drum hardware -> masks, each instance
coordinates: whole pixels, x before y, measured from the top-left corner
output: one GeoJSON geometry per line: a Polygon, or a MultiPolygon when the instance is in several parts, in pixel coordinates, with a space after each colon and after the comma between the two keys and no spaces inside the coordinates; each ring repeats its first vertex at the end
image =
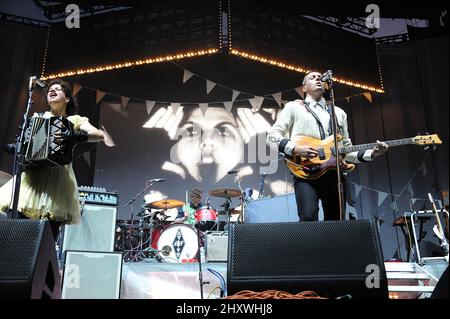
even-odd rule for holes
{"type": "Polygon", "coordinates": [[[165,211],[168,209],[176,208],[184,206],[184,202],[178,200],[170,199],[165,199],[163,200],[152,202],[146,205],[150,208],[157,209],[162,209],[165,211]]]}
{"type": "MultiPolygon", "coordinates": [[[[134,226],[135,214],[134,213],[136,200],[144,194],[152,185],[156,183],[165,181],[165,179],[153,179],[147,181],[144,189],[133,197],[128,203],[124,205],[124,208],[130,206],[131,210],[131,226],[128,230],[127,234],[126,241],[130,244],[131,250],[127,250],[124,256],[124,261],[140,261],[146,258],[145,254],[149,253],[151,258],[152,257],[157,259],[158,253],[151,245],[148,248],[144,249],[144,246],[152,241],[153,231],[153,227],[155,214],[151,214],[149,222],[149,238],[144,241],[143,218],[139,218],[139,242],[137,246],[133,247],[132,234],[133,226],[134,226]]],[[[142,217],[142,210],[138,213],[138,217],[142,217]]]]}

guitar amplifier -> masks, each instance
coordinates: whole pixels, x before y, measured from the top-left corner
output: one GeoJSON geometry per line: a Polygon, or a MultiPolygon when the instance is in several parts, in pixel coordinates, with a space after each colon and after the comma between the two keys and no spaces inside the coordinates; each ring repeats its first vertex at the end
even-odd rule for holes
{"type": "Polygon", "coordinates": [[[206,262],[227,262],[228,240],[228,231],[206,231],[206,262]]]}
{"type": "Polygon", "coordinates": [[[112,192],[108,191],[107,192],[105,188],[97,187],[85,186],[81,186],[78,188],[80,200],[86,204],[96,204],[107,205],[118,206],[118,192],[112,192]]]}

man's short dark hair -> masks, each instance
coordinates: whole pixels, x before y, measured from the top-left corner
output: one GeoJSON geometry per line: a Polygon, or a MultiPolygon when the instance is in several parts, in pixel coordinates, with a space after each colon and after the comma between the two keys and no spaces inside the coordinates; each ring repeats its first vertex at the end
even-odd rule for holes
{"type": "Polygon", "coordinates": [[[190,192],[190,197],[191,199],[196,198],[196,197],[201,198],[203,193],[199,188],[193,188],[190,192]]]}
{"type": "Polygon", "coordinates": [[[307,76],[312,73],[322,73],[316,70],[311,70],[307,72],[304,77],[302,83],[303,86],[306,84],[307,76]]]}

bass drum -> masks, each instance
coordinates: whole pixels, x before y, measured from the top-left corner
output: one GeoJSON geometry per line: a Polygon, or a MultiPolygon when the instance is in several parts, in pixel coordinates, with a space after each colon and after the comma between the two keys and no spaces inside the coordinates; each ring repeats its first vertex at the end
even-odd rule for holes
{"type": "Polygon", "coordinates": [[[159,237],[157,247],[159,254],[165,262],[176,263],[189,262],[196,258],[199,248],[197,233],[196,229],[189,225],[181,223],[174,223],[162,231],[159,237]]]}

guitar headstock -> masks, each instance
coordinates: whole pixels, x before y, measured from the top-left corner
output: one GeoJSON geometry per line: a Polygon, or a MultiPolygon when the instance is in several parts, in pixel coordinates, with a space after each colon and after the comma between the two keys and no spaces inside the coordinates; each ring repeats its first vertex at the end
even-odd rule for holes
{"type": "Polygon", "coordinates": [[[414,140],[414,144],[419,145],[435,145],[442,144],[442,142],[436,133],[431,135],[418,135],[413,138],[414,140]]]}
{"type": "Polygon", "coordinates": [[[431,204],[435,203],[434,202],[434,200],[431,194],[432,193],[428,193],[428,198],[431,204]]]}

